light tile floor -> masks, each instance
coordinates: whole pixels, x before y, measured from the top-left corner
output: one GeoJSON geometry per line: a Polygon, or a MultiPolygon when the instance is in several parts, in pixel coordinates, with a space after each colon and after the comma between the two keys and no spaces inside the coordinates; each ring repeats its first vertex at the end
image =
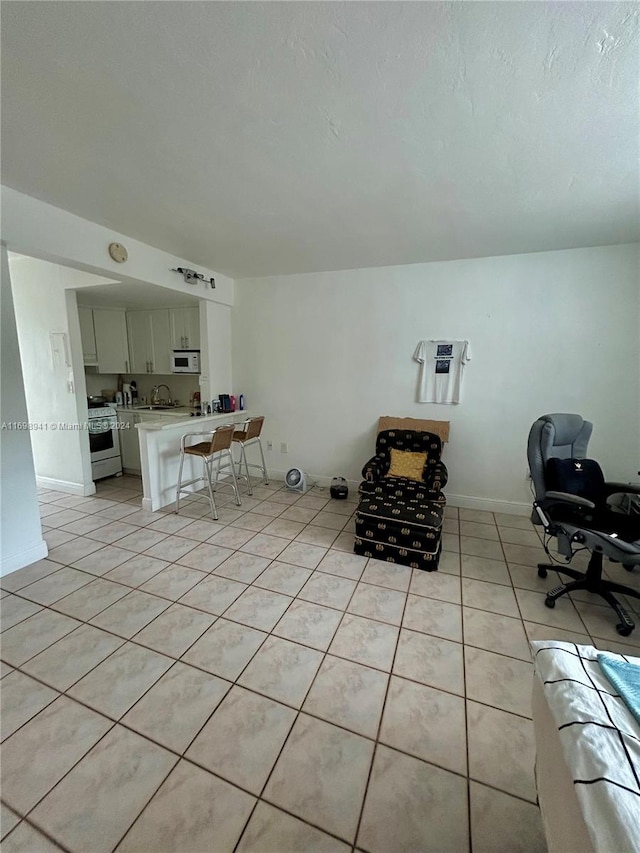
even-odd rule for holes
{"type": "MultiPolygon", "coordinates": [[[[180,515],[140,510],[140,480],[125,477],[100,482],[96,497],[82,498],[44,490],[40,496],[49,558],[2,578],[2,830],[4,851],[154,851],[197,852],[404,851],[537,853],[545,850],[533,781],[534,747],[530,707],[532,667],[527,640],[556,637],[637,655],[640,632],[620,643],[613,613],[586,594],[559,601],[554,611],[544,607],[544,592],[560,580],[552,571],[546,581],[538,579],[535,564],[546,559],[537,533],[526,518],[447,507],[440,572],[428,574],[353,555],[354,501],[334,502],[320,489],[298,498],[275,484],[257,487],[241,508],[222,503],[218,523],[207,518],[204,504],[188,503],[180,515]]],[[[639,586],[638,576],[608,563],[609,576],[639,586]]],[[[630,603],[640,619],[640,601],[630,603]]]]}

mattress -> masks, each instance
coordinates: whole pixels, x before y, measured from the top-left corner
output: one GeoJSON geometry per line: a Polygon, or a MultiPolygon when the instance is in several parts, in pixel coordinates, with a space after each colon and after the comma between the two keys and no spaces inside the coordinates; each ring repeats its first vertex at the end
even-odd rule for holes
{"type": "MultiPolygon", "coordinates": [[[[597,664],[598,650],[593,647],[553,641],[536,641],[531,643],[535,661],[533,700],[533,714],[536,737],[536,779],[541,810],[550,853],[568,853],[572,851],[603,853],[640,853],[640,726],[597,664]]],[[[614,658],[640,664],[640,658],[611,654],[614,658]]]]}

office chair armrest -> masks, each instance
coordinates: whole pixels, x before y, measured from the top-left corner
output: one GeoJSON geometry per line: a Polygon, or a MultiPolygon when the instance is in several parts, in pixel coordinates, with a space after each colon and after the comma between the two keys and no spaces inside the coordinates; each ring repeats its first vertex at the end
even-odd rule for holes
{"type": "Polygon", "coordinates": [[[389,460],[382,456],[376,455],[369,460],[362,469],[362,475],[366,481],[372,481],[380,479],[387,473],[389,466],[389,460]]]}
{"type": "Polygon", "coordinates": [[[587,509],[595,509],[595,504],[592,502],[586,499],[573,494],[554,491],[547,491],[544,498],[540,503],[545,507],[551,504],[562,503],[567,503],[587,509]]]}
{"type": "Polygon", "coordinates": [[[605,482],[606,496],[609,497],[615,494],[623,494],[640,495],[640,484],[636,485],[627,483],[611,482],[605,482]]]}

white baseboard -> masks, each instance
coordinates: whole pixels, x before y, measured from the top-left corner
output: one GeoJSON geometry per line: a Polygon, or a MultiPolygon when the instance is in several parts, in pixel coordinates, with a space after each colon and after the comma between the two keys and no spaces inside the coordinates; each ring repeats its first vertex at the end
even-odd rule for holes
{"type": "Polygon", "coordinates": [[[36,480],[38,487],[67,493],[84,497],[92,496],[96,491],[95,482],[88,485],[71,481],[62,480],[46,477],[36,476],[36,480]]]}
{"type": "MultiPolygon", "coordinates": [[[[310,472],[306,471],[307,476],[310,483],[321,488],[328,488],[331,484],[333,477],[331,476],[317,475],[310,472]]],[[[284,470],[277,470],[268,468],[269,482],[284,484],[285,473],[291,468],[284,470]]],[[[347,480],[347,485],[351,493],[357,493],[358,488],[362,479],[358,480],[347,480]]],[[[255,485],[259,479],[259,472],[256,478],[255,485]]],[[[294,468],[299,466],[290,466],[294,468]]]]}
{"type": "MultiPolygon", "coordinates": [[[[450,494],[445,488],[444,492],[448,504],[455,507],[522,516],[528,516],[533,508],[531,503],[514,502],[470,496],[450,494]]],[[[315,475],[307,471],[309,481],[324,489],[331,485],[332,476],[315,475]]],[[[275,482],[279,480],[283,482],[286,471],[269,469],[269,476],[271,481],[275,482]]],[[[346,480],[351,495],[357,493],[361,480],[346,480]]]]}
{"type": "Polygon", "coordinates": [[[513,502],[468,496],[448,494],[445,489],[447,504],[454,507],[521,516],[529,516],[532,510],[532,503],[513,502]]]}
{"type": "MultiPolygon", "coordinates": [[[[445,489],[445,495],[448,504],[454,507],[521,516],[529,516],[532,510],[532,503],[516,502],[462,495],[449,494],[445,489]]],[[[327,489],[331,484],[333,476],[317,475],[310,472],[306,472],[310,483],[320,488],[327,489]]],[[[269,482],[284,484],[285,470],[278,470],[270,468],[269,473],[269,482]]],[[[347,480],[350,496],[357,496],[361,480],[347,480]]],[[[142,508],[151,511],[151,499],[143,498],[142,503],[142,508]]],[[[167,503],[172,503],[174,499],[173,493],[167,503]]]]}
{"type": "Polygon", "coordinates": [[[26,549],[8,555],[4,553],[0,559],[0,576],[6,575],[47,557],[48,553],[47,542],[43,539],[26,549]]]}

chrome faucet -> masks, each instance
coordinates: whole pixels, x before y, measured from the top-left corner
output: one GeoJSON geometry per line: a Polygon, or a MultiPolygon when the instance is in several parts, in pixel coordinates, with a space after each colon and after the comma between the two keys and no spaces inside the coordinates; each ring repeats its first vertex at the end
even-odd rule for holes
{"type": "Polygon", "coordinates": [[[168,393],[168,398],[166,402],[170,405],[172,403],[171,394],[169,386],[163,383],[153,387],[151,393],[151,404],[156,405],[160,404],[165,401],[160,399],[159,390],[161,387],[165,387],[168,393]]]}

